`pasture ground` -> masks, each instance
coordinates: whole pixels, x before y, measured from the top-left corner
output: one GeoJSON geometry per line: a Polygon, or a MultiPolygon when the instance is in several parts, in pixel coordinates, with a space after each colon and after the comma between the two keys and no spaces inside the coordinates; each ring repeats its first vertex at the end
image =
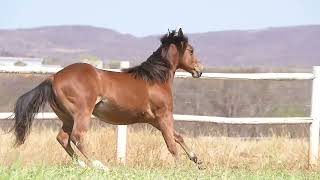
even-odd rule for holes
{"type": "Polygon", "coordinates": [[[127,166],[122,166],[117,164],[115,156],[116,152],[116,146],[115,129],[110,127],[98,128],[93,127],[88,133],[87,138],[88,145],[90,152],[94,158],[100,160],[109,167],[110,172],[104,172],[90,168],[81,168],[74,166],[67,155],[58,143],[55,138],[58,131],[51,128],[41,127],[34,127],[25,144],[16,149],[12,147],[14,137],[0,129],[0,180],[5,179],[320,179],[320,168],[315,166],[312,170],[308,168],[308,139],[291,139],[287,137],[255,138],[205,137],[206,136],[192,137],[186,137],[185,140],[204,163],[206,170],[198,170],[194,164],[190,162],[179,146],[180,165],[175,167],[173,159],[168,151],[160,133],[147,126],[139,130],[134,130],[129,127],[127,151],[127,166]]]}
{"type": "Polygon", "coordinates": [[[296,171],[266,169],[260,170],[233,169],[216,167],[205,170],[198,170],[192,167],[168,168],[137,168],[118,166],[113,166],[108,172],[104,172],[90,168],[85,169],[76,167],[71,165],[53,166],[42,166],[22,167],[18,165],[14,165],[10,167],[0,167],[0,180],[9,179],[48,179],[52,180],[69,179],[139,179],[193,179],[233,179],[237,180],[242,179],[311,179],[320,179],[320,172],[295,170],[296,171]]]}

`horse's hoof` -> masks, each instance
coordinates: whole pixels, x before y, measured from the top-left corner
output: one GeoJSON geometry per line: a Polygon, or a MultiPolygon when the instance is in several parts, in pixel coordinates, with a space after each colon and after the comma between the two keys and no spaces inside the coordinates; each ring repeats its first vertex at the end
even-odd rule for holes
{"type": "Polygon", "coordinates": [[[199,170],[205,170],[206,168],[202,161],[199,160],[197,163],[197,166],[199,170]]]}
{"type": "Polygon", "coordinates": [[[198,169],[201,170],[205,170],[207,168],[203,165],[198,165],[198,169]]]}
{"type": "Polygon", "coordinates": [[[80,160],[76,160],[75,164],[83,168],[87,167],[86,163],[84,161],[80,160]]]}
{"type": "Polygon", "coordinates": [[[92,160],[92,165],[93,167],[104,171],[108,171],[108,168],[99,161],[98,160],[94,160],[93,162],[92,160]]]}

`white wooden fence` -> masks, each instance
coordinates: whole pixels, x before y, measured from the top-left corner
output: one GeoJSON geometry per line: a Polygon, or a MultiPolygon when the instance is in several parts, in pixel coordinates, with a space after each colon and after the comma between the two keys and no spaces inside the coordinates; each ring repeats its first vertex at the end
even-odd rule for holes
{"type": "MultiPolygon", "coordinates": [[[[230,124],[310,124],[309,153],[309,162],[310,166],[317,165],[318,160],[319,136],[320,108],[320,66],[313,66],[313,73],[203,73],[201,79],[228,79],[259,80],[313,80],[312,95],[312,100],[311,117],[310,117],[270,118],[266,117],[260,118],[231,118],[208,116],[184,115],[174,115],[174,121],[204,122],[223,123],[230,124]]],[[[126,153],[127,127],[122,125],[118,127],[117,136],[117,157],[120,162],[125,163],[126,153]]],[[[46,69],[48,68],[39,68],[33,69],[31,66],[26,69],[22,67],[15,67],[9,68],[0,66],[0,72],[13,73],[54,73],[60,70],[56,68],[46,69]]],[[[54,113],[41,113],[35,118],[42,119],[58,119],[54,113]]],[[[188,73],[182,72],[178,72],[174,75],[178,78],[189,78],[192,76],[188,73]]],[[[0,113],[0,119],[5,119],[13,113],[0,113]]],[[[122,63],[122,68],[128,67],[128,63],[122,63]]],[[[113,69],[113,71],[119,71],[119,69],[113,69]]]]}

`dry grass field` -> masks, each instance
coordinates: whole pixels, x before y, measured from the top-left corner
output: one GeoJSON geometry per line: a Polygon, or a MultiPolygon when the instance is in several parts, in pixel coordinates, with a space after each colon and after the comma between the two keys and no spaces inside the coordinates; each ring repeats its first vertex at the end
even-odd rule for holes
{"type": "MultiPolygon", "coordinates": [[[[252,139],[248,139],[224,137],[201,137],[191,138],[186,137],[186,141],[198,155],[201,160],[209,167],[216,166],[220,166],[228,168],[235,168],[258,169],[266,167],[274,168],[297,169],[303,169],[307,168],[308,160],[308,139],[291,139],[284,137],[279,137],[252,139]]],[[[22,165],[31,165],[40,164],[55,165],[63,163],[67,163],[70,159],[56,140],[57,131],[47,128],[38,128],[33,129],[25,144],[16,149],[12,147],[14,138],[12,134],[6,134],[2,130],[0,138],[1,145],[0,154],[0,165],[9,165],[18,160],[22,165]]],[[[150,127],[146,127],[143,129],[135,131],[129,128],[127,154],[127,165],[131,167],[166,167],[174,165],[173,159],[167,149],[161,134],[150,127]]],[[[103,128],[92,128],[89,132],[86,138],[90,152],[94,157],[109,165],[116,165],[116,143],[115,128],[105,127],[103,128]]],[[[193,165],[188,159],[179,146],[181,163],[193,165]]]]}
{"type": "Polygon", "coordinates": [[[49,178],[48,173],[57,179],[56,173],[67,179],[81,178],[88,179],[94,175],[98,178],[113,178],[118,177],[122,179],[188,179],[192,177],[202,179],[231,179],[241,177],[245,179],[259,177],[281,178],[291,177],[312,179],[320,177],[320,173],[316,173],[320,168],[316,168],[311,170],[308,167],[308,139],[292,139],[285,137],[257,138],[250,139],[223,137],[208,137],[200,136],[195,138],[191,137],[185,137],[186,141],[198,155],[206,167],[206,170],[199,171],[186,156],[180,147],[180,165],[176,167],[172,158],[168,151],[160,133],[156,131],[151,127],[146,126],[137,130],[129,127],[127,153],[127,165],[124,167],[116,163],[116,144],[115,129],[111,127],[93,127],[89,132],[86,138],[91,153],[96,159],[100,160],[110,168],[110,173],[104,173],[93,170],[84,171],[72,165],[70,159],[55,139],[57,131],[50,128],[42,127],[34,127],[25,144],[16,149],[12,147],[14,138],[11,134],[7,134],[3,129],[0,133],[0,179],[15,179],[16,177],[21,179],[38,177],[37,179],[49,178]]]}

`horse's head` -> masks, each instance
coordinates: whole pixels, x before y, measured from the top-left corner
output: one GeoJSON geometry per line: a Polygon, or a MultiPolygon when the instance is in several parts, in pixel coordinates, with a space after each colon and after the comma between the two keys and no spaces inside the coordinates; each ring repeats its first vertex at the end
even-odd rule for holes
{"type": "Polygon", "coordinates": [[[193,47],[189,44],[188,39],[183,33],[181,28],[178,29],[180,30],[169,31],[168,34],[164,35],[161,39],[162,46],[164,47],[164,51],[162,52],[165,52],[168,59],[176,69],[182,69],[190,73],[191,73],[194,78],[199,78],[202,74],[203,66],[199,63],[198,59],[195,55],[195,51],[193,47]]]}

